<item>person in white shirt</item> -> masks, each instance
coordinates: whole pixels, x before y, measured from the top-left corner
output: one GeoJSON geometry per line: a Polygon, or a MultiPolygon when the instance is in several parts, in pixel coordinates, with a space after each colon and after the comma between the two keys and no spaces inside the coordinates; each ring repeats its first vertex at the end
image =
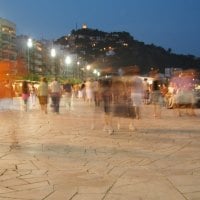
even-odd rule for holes
{"type": "Polygon", "coordinates": [[[86,100],[89,104],[90,106],[93,99],[93,94],[92,83],[90,79],[88,79],[85,83],[85,88],[86,96],[86,100]]]}
{"type": "Polygon", "coordinates": [[[60,99],[62,91],[60,83],[57,80],[57,78],[53,78],[55,79],[51,82],[50,87],[50,91],[52,103],[53,111],[54,112],[58,114],[59,112],[60,103],[60,99]]]}

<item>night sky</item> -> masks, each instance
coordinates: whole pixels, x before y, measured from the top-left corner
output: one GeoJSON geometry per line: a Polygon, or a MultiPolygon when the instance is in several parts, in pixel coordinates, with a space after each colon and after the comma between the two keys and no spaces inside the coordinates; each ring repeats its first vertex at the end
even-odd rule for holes
{"type": "Polygon", "coordinates": [[[0,17],[5,18],[15,23],[17,27],[17,35],[24,34],[28,35],[35,39],[56,39],[62,36],[70,33],[72,29],[81,28],[83,24],[87,24],[88,28],[98,29],[102,31],[110,32],[119,31],[127,31],[137,40],[144,42],[146,44],[153,44],[157,46],[160,46],[166,49],[171,48],[173,53],[182,54],[191,54],[200,57],[200,0],[0,0],[0,17]]]}

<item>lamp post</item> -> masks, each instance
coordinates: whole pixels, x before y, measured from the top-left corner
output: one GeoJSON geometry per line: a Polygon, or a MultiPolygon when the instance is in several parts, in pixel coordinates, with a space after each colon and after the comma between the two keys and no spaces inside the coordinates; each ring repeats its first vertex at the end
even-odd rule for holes
{"type": "Polygon", "coordinates": [[[100,76],[100,72],[96,69],[94,69],[93,72],[94,75],[98,77],[100,76]]]}
{"type": "Polygon", "coordinates": [[[28,74],[30,71],[30,51],[29,53],[30,50],[28,49],[32,48],[33,44],[32,40],[30,37],[27,42],[28,52],[28,74]]]}
{"type": "Polygon", "coordinates": [[[86,78],[88,78],[90,69],[91,69],[91,66],[89,65],[87,65],[86,68],[87,71],[86,78]]]}
{"type": "Polygon", "coordinates": [[[71,64],[72,61],[70,56],[66,56],[65,60],[66,66],[66,76],[68,76],[68,65],[71,64]]]}
{"type": "Polygon", "coordinates": [[[78,60],[76,64],[77,64],[77,76],[80,80],[80,62],[78,60]]]}
{"type": "MultiPolygon", "coordinates": [[[[54,59],[56,56],[56,51],[53,47],[51,50],[51,56],[54,61],[56,60],[54,59]]],[[[55,66],[53,66],[54,68],[54,70],[52,70],[54,74],[55,72],[55,66]]],[[[56,64],[54,63],[53,63],[54,65],[56,64]]]]}

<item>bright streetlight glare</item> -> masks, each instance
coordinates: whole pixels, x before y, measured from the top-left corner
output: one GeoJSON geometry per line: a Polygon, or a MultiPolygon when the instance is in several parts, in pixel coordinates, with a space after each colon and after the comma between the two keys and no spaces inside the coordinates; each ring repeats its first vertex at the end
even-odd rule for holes
{"type": "Polygon", "coordinates": [[[32,48],[33,44],[31,37],[30,39],[29,37],[27,41],[28,53],[28,67],[27,65],[28,69],[27,67],[28,73],[30,70],[30,56],[29,49],[32,48]]]}
{"type": "Polygon", "coordinates": [[[91,68],[90,64],[89,66],[88,64],[86,67],[87,70],[90,70],[91,68]]]}
{"type": "Polygon", "coordinates": [[[29,38],[27,42],[27,44],[28,48],[32,48],[33,44],[33,43],[31,38],[29,38]]]}
{"type": "Polygon", "coordinates": [[[56,56],[56,51],[53,47],[51,50],[51,56],[54,57],[56,56]]]}
{"type": "Polygon", "coordinates": [[[68,65],[69,63],[70,65],[72,61],[70,57],[68,55],[65,59],[65,63],[68,65]]]}

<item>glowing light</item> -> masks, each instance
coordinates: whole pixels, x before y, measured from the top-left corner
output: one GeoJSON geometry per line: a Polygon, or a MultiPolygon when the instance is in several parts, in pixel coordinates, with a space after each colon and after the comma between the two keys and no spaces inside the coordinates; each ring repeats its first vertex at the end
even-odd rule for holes
{"type": "Polygon", "coordinates": [[[53,47],[51,50],[51,56],[54,57],[56,56],[56,51],[53,47]]]}
{"type": "Polygon", "coordinates": [[[90,64],[89,66],[88,64],[86,67],[87,70],[90,70],[91,68],[90,64]]]}
{"type": "Polygon", "coordinates": [[[65,62],[67,65],[72,63],[72,61],[70,57],[68,55],[65,59],[65,62]]]}
{"type": "Polygon", "coordinates": [[[31,38],[29,38],[27,42],[27,44],[28,48],[32,48],[33,44],[33,43],[31,38]]]}

